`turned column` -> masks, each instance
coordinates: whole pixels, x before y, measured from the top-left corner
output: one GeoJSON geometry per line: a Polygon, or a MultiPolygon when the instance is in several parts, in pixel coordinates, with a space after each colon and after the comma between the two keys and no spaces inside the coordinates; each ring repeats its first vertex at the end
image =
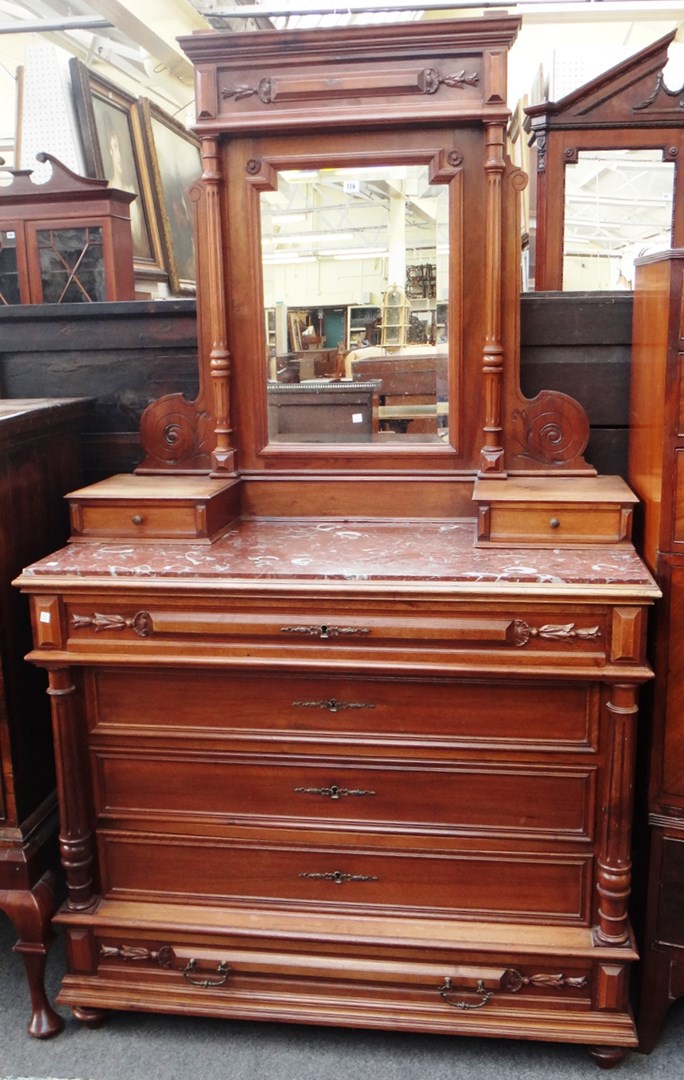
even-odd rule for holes
{"type": "Polygon", "coordinates": [[[480,476],[504,476],[501,413],[501,400],[504,358],[503,353],[501,308],[502,286],[502,180],[505,168],[504,149],[505,127],[499,123],[486,125],[486,157],[485,162],[486,192],[485,314],[485,336],[483,352],[483,380],[485,399],[484,443],[480,456],[480,476]]]}
{"type": "Polygon", "coordinates": [[[79,722],[75,696],[76,691],[70,667],[53,668],[48,671],[49,685],[47,690],[51,703],[56,765],[58,801],[60,812],[60,831],[59,838],[60,856],[65,872],[68,892],[67,907],[73,910],[84,910],[94,905],[97,899],[93,890],[92,866],[93,862],[92,839],[90,828],[88,772],[81,747],[82,741],[77,730],[79,722]]]}
{"type": "Polygon", "coordinates": [[[206,260],[206,281],[204,285],[204,309],[208,312],[210,340],[209,369],[212,382],[215,424],[215,444],[212,454],[213,471],[220,474],[233,473],[236,467],[235,450],[232,445],[232,430],[230,424],[230,393],[231,357],[227,344],[227,329],[220,199],[222,179],[218,143],[215,137],[205,137],[200,140],[203,166],[202,181],[205,199],[204,222],[204,248],[206,260]]]}
{"type": "Polygon", "coordinates": [[[607,748],[606,784],[603,796],[603,822],[597,872],[598,910],[594,936],[597,945],[626,945],[629,940],[628,905],[631,883],[631,829],[635,760],[636,726],[638,711],[636,700],[637,687],[626,684],[612,685],[606,708],[610,720],[609,731],[610,744],[607,748]]]}

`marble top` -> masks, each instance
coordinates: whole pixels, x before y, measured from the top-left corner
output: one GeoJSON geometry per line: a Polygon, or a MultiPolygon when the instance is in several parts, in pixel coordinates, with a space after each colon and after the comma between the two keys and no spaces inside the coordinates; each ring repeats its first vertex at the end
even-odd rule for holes
{"type": "Polygon", "coordinates": [[[566,547],[475,547],[475,521],[415,520],[410,521],[270,520],[242,520],[211,545],[167,543],[105,542],[74,543],[34,564],[24,572],[24,578],[49,576],[88,578],[205,580],[254,580],[327,582],[400,582],[492,584],[525,583],[544,585],[628,586],[657,595],[654,582],[630,544],[566,547]]]}

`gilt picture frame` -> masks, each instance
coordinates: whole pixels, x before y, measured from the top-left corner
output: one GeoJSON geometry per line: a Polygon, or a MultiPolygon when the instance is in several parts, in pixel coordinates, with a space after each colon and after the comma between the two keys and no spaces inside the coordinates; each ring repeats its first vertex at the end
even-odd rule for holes
{"type": "Polygon", "coordinates": [[[175,294],[194,294],[197,280],[196,219],[192,188],[201,177],[202,169],[199,140],[181,124],[148,99],[142,97],[137,104],[146,152],[156,214],[159,222],[166,269],[168,274],[170,291],[175,294]]]}
{"type": "Polygon", "coordinates": [[[69,61],[72,89],[81,138],[86,175],[108,180],[111,186],[134,192],[137,197],[131,204],[131,224],[136,275],[162,281],[166,276],[160,227],[157,219],[148,162],[136,99],[91,70],[76,57],[69,61]]]}

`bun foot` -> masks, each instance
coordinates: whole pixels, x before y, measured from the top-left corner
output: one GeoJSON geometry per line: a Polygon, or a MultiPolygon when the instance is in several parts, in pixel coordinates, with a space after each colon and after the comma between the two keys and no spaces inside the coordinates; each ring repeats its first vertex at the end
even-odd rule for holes
{"type": "Polygon", "coordinates": [[[590,1048],[590,1052],[595,1062],[599,1068],[605,1069],[609,1069],[613,1068],[623,1061],[629,1052],[627,1048],[623,1047],[605,1046],[596,1046],[590,1048]]]}
{"type": "Polygon", "coordinates": [[[91,1028],[97,1028],[101,1026],[105,1017],[104,1011],[98,1009],[81,1006],[74,1006],[72,1011],[75,1018],[91,1028]]]}

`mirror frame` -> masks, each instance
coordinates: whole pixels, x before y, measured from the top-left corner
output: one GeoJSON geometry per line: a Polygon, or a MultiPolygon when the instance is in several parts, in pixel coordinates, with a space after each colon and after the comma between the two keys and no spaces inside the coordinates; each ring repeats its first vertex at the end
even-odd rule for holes
{"type": "MultiPolygon", "coordinates": [[[[285,503],[299,480],[325,477],[351,481],[375,480],[368,503],[385,479],[421,482],[423,514],[453,512],[454,503],[445,480],[506,476],[506,468],[526,472],[592,472],[581,456],[589,434],[585,413],[572,399],[546,391],[527,402],[519,389],[519,303],[520,281],[519,197],[527,178],[507,160],[506,56],[518,32],[519,18],[486,18],[286,32],[199,33],[179,41],[196,67],[197,122],[204,172],[197,192],[200,389],[197,401],[189,404],[176,395],[152,404],[143,418],[141,437],[147,456],[140,470],[207,471],[248,481],[277,481],[285,503]],[[382,447],[365,444],[268,444],[267,432],[258,192],[273,183],[278,168],[373,163],[429,162],[431,177],[451,183],[449,325],[451,446],[429,443],[382,447]]],[[[416,502],[408,485],[395,484],[397,513],[416,502]]],[[[271,507],[267,499],[247,497],[247,509],[271,507]]]]}
{"type": "Polygon", "coordinates": [[[668,49],[675,36],[674,31],[556,102],[544,102],[526,107],[525,131],[530,134],[530,143],[536,159],[537,189],[534,287],[536,291],[562,291],[565,185],[565,163],[576,161],[578,152],[595,150],[648,149],[661,150],[664,160],[676,162],[673,200],[672,247],[684,247],[684,200],[679,163],[684,155],[684,111],[679,104],[683,91],[673,92],[665,87],[662,76],[668,57],[668,49]]]}

